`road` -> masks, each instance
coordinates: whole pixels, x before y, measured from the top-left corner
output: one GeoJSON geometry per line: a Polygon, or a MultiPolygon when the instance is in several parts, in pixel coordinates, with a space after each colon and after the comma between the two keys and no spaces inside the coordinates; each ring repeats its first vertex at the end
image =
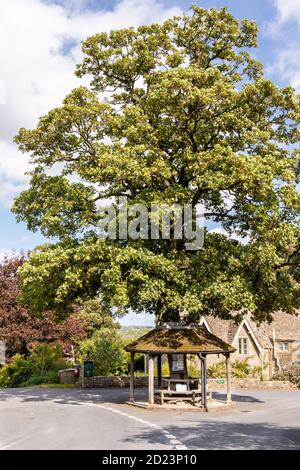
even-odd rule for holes
{"type": "MultiPolygon", "coordinates": [[[[205,413],[197,411],[172,411],[168,410],[152,411],[137,408],[124,404],[128,394],[127,389],[49,389],[34,387],[21,389],[0,389],[0,450],[11,449],[107,449],[111,450],[136,449],[158,450],[185,449],[300,449],[300,391],[249,391],[235,390],[233,396],[235,406],[230,409],[205,413]]],[[[138,400],[145,396],[145,390],[138,390],[138,400]]]]}

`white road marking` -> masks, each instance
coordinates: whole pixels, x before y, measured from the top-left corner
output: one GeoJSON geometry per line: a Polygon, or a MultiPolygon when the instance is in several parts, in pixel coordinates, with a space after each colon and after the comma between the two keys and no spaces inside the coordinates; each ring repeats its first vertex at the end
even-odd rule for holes
{"type": "Polygon", "coordinates": [[[22,439],[19,439],[10,443],[5,444],[0,446],[0,450],[5,450],[17,444],[22,441],[23,441],[23,437],[22,439]]]}
{"type": "MultiPolygon", "coordinates": [[[[74,403],[78,403],[82,405],[95,406],[117,414],[142,424],[151,428],[159,430],[164,437],[168,440],[172,448],[178,450],[187,450],[186,446],[172,434],[161,426],[129,414],[120,410],[118,410],[109,406],[99,404],[90,402],[82,402],[74,401],[74,403]]],[[[5,443],[0,444],[0,450],[5,450],[14,446],[24,440],[24,438],[19,439],[10,443],[5,443]]],[[[57,402],[64,401],[61,399],[57,399],[59,400],[54,400],[57,402]]]]}
{"type": "Polygon", "coordinates": [[[187,450],[187,447],[181,442],[173,435],[171,434],[162,427],[161,426],[156,424],[137,417],[116,409],[109,406],[97,404],[90,403],[90,405],[95,405],[100,408],[110,411],[123,416],[127,418],[131,419],[139,423],[145,424],[147,426],[158,430],[162,433],[165,438],[169,440],[171,446],[177,450],[187,450]]]}

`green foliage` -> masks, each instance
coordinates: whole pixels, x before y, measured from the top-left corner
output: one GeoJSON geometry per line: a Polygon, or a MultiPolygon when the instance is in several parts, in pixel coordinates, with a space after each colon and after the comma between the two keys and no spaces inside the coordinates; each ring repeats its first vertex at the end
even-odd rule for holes
{"type": "MultiPolygon", "coordinates": [[[[260,366],[250,366],[247,359],[239,361],[237,360],[232,363],[232,378],[261,378],[262,370],[260,366]]],[[[226,378],[226,363],[223,361],[215,364],[209,367],[207,371],[207,376],[210,378],[226,378]]]]}
{"type": "Polygon", "coordinates": [[[25,382],[34,374],[36,374],[36,368],[34,364],[30,361],[26,360],[21,354],[16,354],[12,359],[10,363],[3,366],[0,370],[0,387],[16,387],[25,382]]]}
{"type": "Polygon", "coordinates": [[[83,341],[79,344],[79,348],[82,361],[86,356],[87,352],[90,352],[90,356],[94,363],[94,375],[116,375],[126,373],[128,372],[128,355],[124,350],[122,340],[115,329],[102,328],[102,329],[95,332],[91,338],[83,341]]]}
{"type": "MultiPolygon", "coordinates": [[[[119,329],[119,334],[122,339],[124,347],[133,341],[139,338],[144,335],[152,329],[148,327],[130,326],[121,326],[120,331],[119,329]]],[[[144,354],[140,353],[135,353],[135,375],[145,375],[145,359],[144,354]]],[[[128,365],[123,369],[126,373],[129,371],[131,356],[130,358],[130,353],[125,352],[126,364],[128,365]]]]}
{"type": "Polygon", "coordinates": [[[207,374],[208,378],[222,378],[226,377],[226,367],[225,362],[222,361],[214,364],[207,369],[207,374]]]}
{"type": "Polygon", "coordinates": [[[163,363],[162,366],[161,371],[162,369],[162,376],[168,377],[170,376],[170,372],[168,363],[167,361],[163,363]]]}
{"type": "Polygon", "coordinates": [[[79,384],[70,384],[52,383],[46,383],[39,386],[42,388],[52,388],[59,389],[78,388],[79,386],[79,384]]]}
{"type": "Polygon", "coordinates": [[[163,24],[155,24],[96,34],[83,42],[84,60],[77,68],[77,75],[91,77],[90,86],[76,88],[65,99],[62,106],[42,117],[34,130],[21,129],[16,139],[21,150],[30,153],[33,167],[29,189],[21,193],[15,201],[13,210],[19,220],[26,222],[30,230],[40,230],[45,236],[58,238],[59,242],[38,248],[20,270],[23,303],[36,312],[51,308],[65,312],[79,298],[86,300],[101,295],[104,305],[115,308],[119,314],[132,310],[156,314],[158,320],[178,320],[182,312],[188,313],[187,321],[194,321],[201,314],[211,314],[229,319],[233,311],[250,311],[257,321],[270,320],[272,312],[281,309],[291,314],[300,308],[300,235],[299,224],[300,196],[297,190],[299,179],[299,97],[291,87],[280,88],[263,76],[263,68],[250,52],[256,45],[257,27],[254,21],[239,21],[224,8],[220,10],[192,6],[191,14],[166,20],[163,24]],[[100,200],[127,194],[130,206],[138,202],[148,207],[153,203],[203,205],[206,223],[215,222],[229,235],[206,234],[203,250],[192,252],[185,251],[186,236],[181,240],[99,240],[97,226],[100,216],[96,208],[100,200]],[[62,170],[56,177],[50,172],[53,166],[62,170]],[[249,242],[243,244],[234,239],[233,234],[249,242]]]}
{"type": "Polygon", "coordinates": [[[188,363],[188,376],[191,378],[198,378],[200,374],[199,367],[196,367],[195,364],[191,363],[188,363]]]}
{"type": "Polygon", "coordinates": [[[106,309],[104,305],[97,299],[92,299],[82,303],[78,306],[79,312],[76,316],[76,318],[82,321],[85,325],[86,330],[88,338],[92,337],[93,334],[98,330],[102,328],[115,329],[119,327],[114,318],[110,310],[106,309]]]}
{"type": "Polygon", "coordinates": [[[57,346],[40,345],[30,350],[30,355],[26,358],[18,353],[12,358],[11,362],[3,366],[0,370],[0,387],[13,387],[35,385],[45,383],[58,382],[58,371],[63,368],[67,367],[69,364],[63,360],[62,355],[61,348],[57,346]]]}
{"type": "Polygon", "coordinates": [[[25,386],[34,386],[44,384],[57,384],[59,383],[59,379],[58,372],[56,371],[49,371],[43,375],[32,376],[24,382],[20,383],[19,387],[20,386],[22,387],[25,386]]]}
{"type": "Polygon", "coordinates": [[[60,344],[65,352],[70,352],[71,348],[77,341],[86,337],[86,332],[83,322],[72,315],[64,319],[60,319],[55,311],[47,311],[42,315],[37,316],[29,309],[22,307],[18,300],[20,292],[18,275],[17,274],[18,268],[22,266],[26,259],[25,255],[18,256],[6,257],[0,262],[0,339],[5,342],[6,352],[6,357],[9,361],[12,356],[18,353],[28,355],[30,349],[34,345],[47,343],[51,344],[55,343],[60,344]]]}
{"type": "Polygon", "coordinates": [[[291,366],[290,368],[282,370],[283,371],[278,372],[273,376],[273,380],[284,380],[289,381],[294,384],[299,388],[300,388],[300,366],[291,366]]]}
{"type": "Polygon", "coordinates": [[[60,346],[55,345],[50,347],[46,345],[40,345],[32,349],[29,356],[28,360],[32,362],[36,368],[38,372],[42,375],[48,372],[53,370],[62,368],[65,363],[62,359],[62,351],[60,346]]]}

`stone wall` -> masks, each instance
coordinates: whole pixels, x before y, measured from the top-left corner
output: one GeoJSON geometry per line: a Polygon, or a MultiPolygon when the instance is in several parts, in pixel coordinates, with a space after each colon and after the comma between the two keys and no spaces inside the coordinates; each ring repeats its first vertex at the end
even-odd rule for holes
{"type": "MultiPolygon", "coordinates": [[[[279,361],[280,367],[283,369],[289,368],[292,364],[292,351],[290,350],[286,352],[277,351],[277,357],[279,361]]],[[[289,347],[291,347],[290,345],[289,347]]]]}
{"type": "Polygon", "coordinates": [[[300,341],[296,340],[294,341],[282,341],[288,343],[288,351],[280,351],[277,347],[277,356],[279,360],[279,363],[282,369],[288,368],[292,366],[290,365],[296,364],[300,364],[300,341]]]}
{"type": "MultiPolygon", "coordinates": [[[[231,378],[231,386],[233,389],[238,388],[244,389],[273,390],[296,390],[300,391],[297,386],[288,381],[271,380],[261,381],[257,379],[245,378],[246,379],[231,378]]],[[[211,390],[218,389],[222,389],[226,388],[226,379],[208,379],[208,383],[211,390]]]]}
{"type": "MultiPolygon", "coordinates": [[[[297,387],[288,381],[262,381],[255,379],[238,379],[234,378],[231,380],[232,388],[271,390],[299,390],[297,387]]],[[[127,376],[115,376],[111,377],[103,376],[97,376],[88,378],[85,376],[83,386],[85,388],[122,388],[129,387],[130,383],[130,378],[127,376]]],[[[226,388],[226,379],[208,379],[210,390],[226,388]]],[[[135,387],[147,387],[148,383],[148,377],[144,376],[135,377],[135,387]]]]}
{"type": "MultiPolygon", "coordinates": [[[[82,384],[82,377],[81,380],[81,385],[85,388],[112,388],[116,387],[119,388],[130,387],[130,376],[96,376],[94,377],[85,377],[82,384]]],[[[148,377],[144,376],[136,376],[135,379],[135,387],[146,387],[148,384],[148,377]]]]}

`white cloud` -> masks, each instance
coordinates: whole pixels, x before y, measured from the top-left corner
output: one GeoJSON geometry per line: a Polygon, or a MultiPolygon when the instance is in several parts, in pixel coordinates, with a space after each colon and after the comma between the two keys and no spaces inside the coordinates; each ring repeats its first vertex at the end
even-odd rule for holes
{"type": "MultiPolygon", "coordinates": [[[[237,241],[243,244],[247,244],[250,240],[249,237],[242,237],[236,233],[232,233],[229,238],[237,241]]],[[[209,230],[209,233],[213,233],[223,235],[227,237],[228,237],[228,232],[222,227],[219,227],[209,230]]],[[[204,240],[204,244],[205,246],[205,242],[204,240]]]]}
{"type": "Polygon", "coordinates": [[[273,0],[273,3],[277,10],[277,17],[276,21],[278,24],[282,24],[286,22],[291,20],[296,21],[300,23],[300,4],[299,0],[273,0]]]}
{"type": "Polygon", "coordinates": [[[0,79],[0,105],[2,105],[6,103],[6,84],[2,81],[0,79]]]}
{"type": "Polygon", "coordinates": [[[155,325],[155,316],[147,313],[139,313],[131,312],[121,318],[118,318],[117,321],[123,326],[141,326],[146,327],[144,326],[154,327],[155,325]]]}
{"type": "Polygon", "coordinates": [[[11,180],[2,180],[0,177],[0,209],[9,209],[11,206],[13,198],[19,193],[25,189],[26,189],[26,183],[22,184],[11,180]]]}
{"type": "Polygon", "coordinates": [[[277,80],[284,84],[292,85],[298,92],[300,88],[300,53],[298,41],[300,33],[300,0],[273,0],[272,2],[276,10],[275,19],[264,24],[263,32],[265,36],[277,41],[275,61],[266,68],[267,73],[277,80]]]}
{"type": "Polygon", "coordinates": [[[0,206],[8,204],[14,194],[21,190],[26,181],[24,174],[28,167],[26,156],[18,157],[16,148],[12,142],[13,137],[20,127],[33,127],[39,117],[50,109],[59,105],[66,94],[81,82],[74,75],[75,64],[81,60],[80,41],[95,33],[116,28],[133,26],[154,21],[160,21],[179,12],[177,7],[167,8],[157,0],[124,0],[119,2],[112,11],[92,11],[84,10],[85,1],[75,2],[66,2],[63,6],[40,0],[12,0],[8,2],[0,1],[0,54],[1,62],[0,79],[2,94],[5,89],[5,98],[0,101],[0,206]]]}
{"type": "Polygon", "coordinates": [[[17,148],[11,144],[5,141],[0,142],[0,178],[21,183],[26,181],[27,179],[24,172],[29,170],[30,166],[27,162],[20,165],[20,155],[18,155],[17,148]]]}
{"type": "Polygon", "coordinates": [[[299,46],[291,40],[287,46],[283,48],[278,50],[276,59],[272,65],[267,68],[267,72],[272,75],[279,78],[282,82],[293,86],[299,93],[300,89],[300,53],[299,46]]]}

